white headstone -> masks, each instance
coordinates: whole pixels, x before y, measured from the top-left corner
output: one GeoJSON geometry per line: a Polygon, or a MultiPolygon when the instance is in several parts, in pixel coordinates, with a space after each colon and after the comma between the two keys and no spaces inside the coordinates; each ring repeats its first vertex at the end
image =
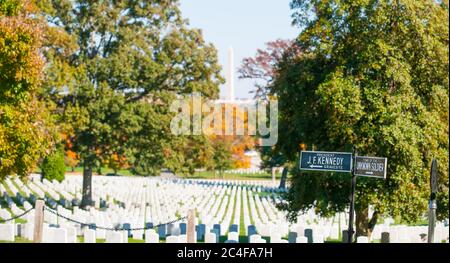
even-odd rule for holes
{"type": "Polygon", "coordinates": [[[145,231],[145,243],[159,243],[159,235],[152,229],[145,231]]]}
{"type": "Polygon", "coordinates": [[[369,241],[367,237],[365,236],[358,236],[357,239],[357,241],[355,242],[360,243],[369,243],[369,241]]]}
{"type": "Polygon", "coordinates": [[[235,232],[229,232],[228,235],[228,240],[233,240],[239,242],[239,233],[235,232]]]}
{"type": "Polygon", "coordinates": [[[122,243],[128,243],[128,231],[126,230],[122,231],[120,231],[122,235],[122,243]]]}
{"type": "Polygon", "coordinates": [[[257,241],[261,239],[261,236],[256,234],[255,235],[251,235],[249,239],[249,242],[252,243],[258,243],[257,241]]]}
{"type": "Polygon", "coordinates": [[[205,236],[205,243],[216,243],[216,234],[214,233],[206,233],[205,236]]]}
{"type": "Polygon", "coordinates": [[[178,243],[179,238],[177,237],[179,236],[168,236],[166,239],[166,243],[178,243]]]}
{"type": "Polygon", "coordinates": [[[67,242],[70,243],[77,243],[77,232],[75,227],[67,226],[65,228],[67,231],[67,242]]]}
{"type": "Polygon", "coordinates": [[[133,237],[133,239],[140,240],[144,239],[143,238],[144,233],[143,230],[136,230],[138,231],[133,231],[132,235],[133,237]]]}
{"type": "Polygon", "coordinates": [[[123,243],[123,236],[121,232],[115,231],[108,231],[106,235],[106,243],[123,243]]]}
{"type": "Polygon", "coordinates": [[[15,237],[14,235],[15,231],[14,227],[15,228],[14,224],[0,224],[0,240],[3,241],[15,241],[15,237]]]}
{"type": "Polygon", "coordinates": [[[178,243],[187,243],[187,235],[179,235],[178,238],[178,243]]]}
{"type": "Polygon", "coordinates": [[[88,229],[84,231],[84,243],[96,243],[96,231],[92,229],[88,229]]]}
{"type": "Polygon", "coordinates": [[[308,238],[304,236],[297,236],[296,241],[296,243],[308,243],[308,238]]]}
{"type": "Polygon", "coordinates": [[[64,228],[50,228],[52,233],[51,236],[51,240],[50,238],[49,242],[54,243],[67,243],[67,230],[64,228]]]}

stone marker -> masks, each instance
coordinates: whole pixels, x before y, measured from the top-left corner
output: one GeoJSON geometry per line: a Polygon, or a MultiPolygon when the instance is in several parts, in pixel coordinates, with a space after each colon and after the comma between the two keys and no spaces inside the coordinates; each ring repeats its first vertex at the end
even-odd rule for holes
{"type": "Polygon", "coordinates": [[[123,243],[123,236],[121,232],[117,231],[108,231],[106,235],[106,243],[123,243]]]}
{"type": "Polygon", "coordinates": [[[180,228],[180,235],[186,235],[187,233],[187,224],[185,223],[180,223],[179,230],[180,228]]]}
{"type": "Polygon", "coordinates": [[[118,232],[121,232],[122,236],[122,243],[128,243],[129,233],[129,231],[127,230],[123,230],[118,232]]]}
{"type": "Polygon", "coordinates": [[[162,239],[166,238],[166,226],[168,225],[161,225],[163,226],[158,226],[158,230],[159,238],[162,239]]]}
{"type": "Polygon", "coordinates": [[[66,226],[65,228],[67,231],[67,242],[70,243],[77,243],[77,241],[76,228],[71,226],[66,226]]]}
{"type": "Polygon", "coordinates": [[[348,243],[348,230],[343,230],[342,233],[342,243],[348,243]]]}
{"type": "Polygon", "coordinates": [[[390,233],[388,232],[382,232],[381,235],[381,243],[390,243],[390,233]]]}
{"type": "Polygon", "coordinates": [[[143,240],[144,231],[142,230],[134,230],[136,231],[132,231],[132,235],[133,239],[138,240],[143,240]]]}
{"type": "Polygon", "coordinates": [[[35,211],[34,226],[33,230],[34,228],[33,242],[36,243],[41,243],[43,238],[43,229],[44,215],[44,211],[43,211],[45,204],[44,200],[37,200],[36,203],[34,213],[35,211]]]}
{"type": "Polygon", "coordinates": [[[364,236],[358,236],[356,240],[356,243],[369,243],[369,241],[368,237],[364,236]]]}
{"type": "Polygon", "coordinates": [[[105,239],[106,237],[106,230],[102,229],[96,229],[96,238],[101,239],[105,239]]]}
{"type": "Polygon", "coordinates": [[[314,243],[313,236],[313,229],[309,228],[305,229],[305,237],[307,237],[308,241],[308,243],[314,243]]]}
{"type": "Polygon", "coordinates": [[[228,235],[228,240],[233,240],[239,242],[239,233],[235,232],[229,232],[228,235]]]}
{"type": "Polygon", "coordinates": [[[217,238],[215,233],[211,232],[210,233],[206,233],[205,236],[205,243],[217,243],[216,240],[217,242],[217,238]]]}
{"type": "Polygon", "coordinates": [[[216,242],[214,243],[219,243],[220,237],[219,232],[220,234],[220,229],[216,229],[218,228],[214,229],[214,228],[210,230],[210,232],[215,234],[216,238],[216,242]]]}
{"type": "Polygon", "coordinates": [[[15,228],[13,223],[9,223],[11,224],[0,224],[0,241],[15,241],[15,235],[14,237],[15,232],[14,228],[15,228]]]}
{"type": "Polygon", "coordinates": [[[179,235],[178,238],[178,243],[188,243],[187,239],[187,235],[179,235]]]}
{"type": "Polygon", "coordinates": [[[257,234],[256,228],[257,227],[253,225],[249,225],[247,228],[247,235],[249,238],[252,234],[253,235],[257,234]]]}
{"type": "Polygon", "coordinates": [[[214,230],[217,230],[216,234],[219,236],[221,235],[221,225],[219,224],[214,224],[213,227],[214,230]]]}
{"type": "Polygon", "coordinates": [[[196,243],[197,239],[195,231],[195,219],[196,221],[195,209],[190,209],[188,210],[187,227],[187,237],[186,242],[189,243],[196,243]]]}
{"type": "Polygon", "coordinates": [[[313,242],[316,243],[324,243],[324,236],[319,234],[313,234],[313,242]]]}
{"type": "Polygon", "coordinates": [[[250,243],[257,243],[258,240],[262,238],[260,237],[262,236],[255,234],[251,236],[250,235],[249,242],[250,243]]]}
{"type": "Polygon", "coordinates": [[[166,239],[166,243],[178,243],[179,238],[177,237],[179,236],[168,236],[166,239]]]}
{"type": "Polygon", "coordinates": [[[64,228],[50,228],[51,230],[51,237],[48,241],[52,243],[67,243],[67,230],[64,228]]]}
{"type": "Polygon", "coordinates": [[[296,241],[298,234],[297,232],[289,232],[288,237],[288,242],[291,243],[296,243],[296,241]]]}
{"type": "Polygon", "coordinates": [[[159,235],[152,229],[145,231],[145,243],[159,243],[159,235]]]}
{"type": "Polygon", "coordinates": [[[304,236],[297,236],[296,241],[296,243],[308,243],[308,238],[304,236]]]}
{"type": "Polygon", "coordinates": [[[239,226],[236,224],[232,224],[229,229],[229,232],[239,232],[239,226]]]}
{"type": "Polygon", "coordinates": [[[197,241],[203,240],[205,235],[206,229],[206,225],[204,224],[198,224],[196,227],[197,237],[197,241]]]}
{"type": "Polygon", "coordinates": [[[128,237],[131,237],[132,236],[131,232],[130,228],[131,230],[131,224],[129,223],[124,223],[122,227],[123,229],[127,231],[128,237]]]}
{"type": "Polygon", "coordinates": [[[88,229],[84,231],[84,243],[96,243],[96,231],[92,229],[88,229]]]}

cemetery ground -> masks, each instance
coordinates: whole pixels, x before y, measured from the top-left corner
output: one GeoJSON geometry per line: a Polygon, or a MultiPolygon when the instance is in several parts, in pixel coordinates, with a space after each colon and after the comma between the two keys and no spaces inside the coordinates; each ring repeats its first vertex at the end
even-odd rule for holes
{"type": "MultiPolygon", "coordinates": [[[[216,179],[239,180],[272,180],[272,175],[265,171],[258,171],[258,172],[251,170],[241,169],[243,170],[225,171],[222,178],[218,172],[210,171],[196,171],[194,175],[178,176],[188,179],[216,179]]],[[[66,167],[67,174],[82,175],[83,169],[82,167],[76,167],[73,169],[69,167],[66,167]]],[[[128,169],[121,169],[117,171],[117,175],[126,176],[133,176],[133,172],[128,169]]],[[[101,175],[114,174],[113,169],[106,167],[101,169],[101,175]]],[[[276,180],[280,180],[281,176],[281,172],[276,172],[276,180]]],[[[94,171],[93,175],[99,175],[98,171],[94,171]]],[[[41,172],[38,168],[35,172],[39,173],[41,172]]]]}
{"type": "MultiPolygon", "coordinates": [[[[39,174],[33,174],[27,182],[14,177],[9,178],[0,184],[1,197],[0,221],[20,215],[29,209],[32,211],[11,222],[0,223],[0,242],[14,242],[19,243],[32,242],[34,212],[32,204],[38,198],[44,198],[46,202],[44,213],[44,233],[43,242],[62,243],[186,243],[186,221],[184,217],[189,209],[196,209],[196,234],[198,243],[223,243],[227,242],[252,243],[329,243],[341,242],[343,238],[342,232],[348,228],[348,213],[340,213],[330,218],[323,218],[316,214],[313,209],[298,217],[297,223],[287,222],[285,212],[278,209],[276,205],[283,201],[282,194],[286,191],[278,188],[278,181],[265,180],[177,179],[162,179],[157,177],[101,176],[93,176],[93,198],[95,206],[86,211],[80,208],[82,177],[68,174],[63,182],[40,180],[39,174]],[[119,231],[105,230],[101,227],[112,229],[119,227],[119,231]],[[148,229],[132,230],[128,229],[148,227],[148,229]],[[179,221],[164,224],[174,220],[179,221]],[[82,226],[79,221],[87,225],[82,226]]],[[[425,243],[427,230],[426,220],[412,225],[403,224],[400,219],[384,218],[375,228],[370,241],[365,237],[359,237],[358,242],[386,243],[386,233],[389,237],[389,243],[406,242],[425,243]]],[[[436,242],[448,242],[448,222],[438,222],[436,230],[436,242]]]]}

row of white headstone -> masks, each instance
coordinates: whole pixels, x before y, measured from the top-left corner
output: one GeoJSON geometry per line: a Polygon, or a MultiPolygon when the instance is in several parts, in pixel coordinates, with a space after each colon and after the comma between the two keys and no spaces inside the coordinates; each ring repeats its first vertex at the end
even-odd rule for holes
{"type": "MultiPolygon", "coordinates": [[[[94,199],[97,205],[86,211],[75,207],[67,209],[59,205],[56,211],[65,216],[83,222],[111,228],[126,224],[132,228],[142,228],[148,223],[155,225],[166,222],[187,214],[188,209],[195,208],[197,212],[196,224],[204,230],[199,231],[200,240],[205,240],[214,233],[216,243],[221,235],[231,242],[239,242],[239,235],[247,236],[249,242],[255,241],[264,242],[256,237],[268,237],[271,242],[303,242],[305,237],[308,242],[323,242],[327,239],[340,239],[341,231],[347,228],[348,216],[344,214],[339,214],[332,218],[322,218],[311,209],[297,218],[298,223],[292,225],[287,221],[285,212],[277,209],[276,205],[283,200],[276,194],[276,189],[250,182],[223,180],[165,180],[135,177],[115,177],[93,176],[94,199]],[[104,200],[109,208],[98,209],[100,200],[104,200]],[[249,228],[253,228],[250,234],[249,228]]],[[[5,185],[0,190],[6,191],[7,186],[12,193],[20,192],[26,197],[30,194],[41,197],[45,194],[56,200],[63,198],[70,201],[74,198],[81,198],[82,176],[69,176],[62,182],[44,180],[40,182],[39,177],[35,175],[25,183],[16,178],[5,180],[5,185]]],[[[387,220],[382,224],[376,226],[371,240],[381,239],[381,232],[390,232],[392,242],[423,242],[423,235],[426,231],[426,227],[398,226],[391,225],[392,221],[387,220]]],[[[94,231],[96,239],[106,239],[111,231],[102,230],[82,231],[80,226],[46,211],[44,218],[48,224],[66,228],[66,233],[72,232],[75,227],[77,236],[94,231]]],[[[165,239],[171,236],[181,236],[180,241],[184,240],[180,225],[177,223],[172,225],[165,231],[158,234],[161,239],[172,242],[175,238],[165,239]]],[[[13,203],[9,209],[0,209],[0,218],[9,218],[31,207],[31,204],[25,201],[23,209],[19,208],[13,203]]],[[[448,228],[438,223],[437,230],[437,240],[448,240],[448,228]]],[[[148,238],[143,231],[131,231],[130,236],[142,240],[148,238]]],[[[93,234],[89,234],[87,238],[89,241],[93,234]]],[[[364,242],[364,237],[360,237],[360,242],[364,242]]],[[[74,240],[71,236],[66,240],[74,240]]],[[[54,227],[47,231],[52,232],[54,227]]]]}

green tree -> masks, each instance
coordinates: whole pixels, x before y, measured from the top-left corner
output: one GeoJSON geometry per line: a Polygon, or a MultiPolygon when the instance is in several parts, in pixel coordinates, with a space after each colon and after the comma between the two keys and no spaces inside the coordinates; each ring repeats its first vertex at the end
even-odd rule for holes
{"type": "MultiPolygon", "coordinates": [[[[315,0],[303,1],[295,0],[290,4],[294,10],[294,22],[304,29],[297,39],[303,53],[299,56],[286,56],[278,65],[278,74],[270,93],[279,97],[280,127],[279,148],[291,162],[298,161],[299,143],[305,143],[309,149],[340,151],[351,151],[354,146],[361,155],[388,157],[387,179],[358,178],[356,190],[356,217],[357,235],[369,235],[379,217],[384,215],[397,216],[408,222],[414,222],[426,213],[429,194],[429,172],[432,158],[437,158],[439,165],[439,218],[448,217],[448,130],[449,124],[448,105],[448,1],[419,1],[407,0],[385,1],[359,0],[355,1],[315,0]],[[373,218],[368,217],[369,204],[374,208],[373,218]]],[[[345,210],[349,204],[350,178],[349,174],[302,172],[296,170],[294,175],[291,189],[287,196],[288,202],[284,208],[289,211],[290,218],[294,220],[298,212],[314,207],[321,215],[329,215],[345,210]]]]}
{"type": "Polygon", "coordinates": [[[42,173],[42,177],[50,181],[54,179],[60,182],[64,181],[66,169],[63,150],[59,148],[44,158],[40,166],[42,173]]]}
{"type": "Polygon", "coordinates": [[[47,91],[58,105],[61,119],[74,142],[84,168],[83,177],[83,194],[82,207],[91,204],[91,183],[92,169],[101,165],[107,153],[114,153],[125,157],[145,173],[152,170],[157,171],[161,165],[158,154],[143,147],[153,144],[151,149],[177,149],[172,145],[178,141],[167,140],[168,135],[163,134],[161,127],[169,127],[169,122],[159,122],[162,114],[153,115],[152,110],[156,111],[161,101],[167,102],[161,95],[199,92],[208,97],[216,97],[218,93],[218,86],[221,82],[215,47],[205,43],[199,30],[188,28],[187,21],[183,20],[176,0],[154,1],[135,1],[47,0],[40,3],[50,26],[56,30],[64,30],[68,36],[62,38],[59,45],[50,46],[47,55],[54,62],[50,70],[47,91]],[[146,135],[139,125],[148,126],[139,121],[153,117],[159,121],[150,133],[154,136],[149,138],[132,139],[135,134],[146,135]],[[141,103],[151,103],[154,108],[137,109],[141,103]],[[143,156],[150,156],[154,162],[143,162],[143,156]],[[147,111],[140,116],[136,115],[141,111],[147,111]],[[168,143],[172,147],[165,147],[168,143]]]}
{"type": "Polygon", "coordinates": [[[213,161],[212,166],[211,166],[213,170],[218,171],[221,178],[225,178],[223,172],[228,169],[232,169],[232,156],[231,152],[230,145],[223,141],[218,140],[214,142],[214,152],[212,160],[213,161]]]}
{"type": "Polygon", "coordinates": [[[41,37],[45,32],[36,16],[36,9],[31,1],[11,0],[0,0],[0,7],[0,180],[8,175],[15,174],[25,176],[36,167],[38,159],[49,151],[55,138],[55,130],[46,103],[38,97],[44,64],[40,54],[43,42],[41,37]]]}

